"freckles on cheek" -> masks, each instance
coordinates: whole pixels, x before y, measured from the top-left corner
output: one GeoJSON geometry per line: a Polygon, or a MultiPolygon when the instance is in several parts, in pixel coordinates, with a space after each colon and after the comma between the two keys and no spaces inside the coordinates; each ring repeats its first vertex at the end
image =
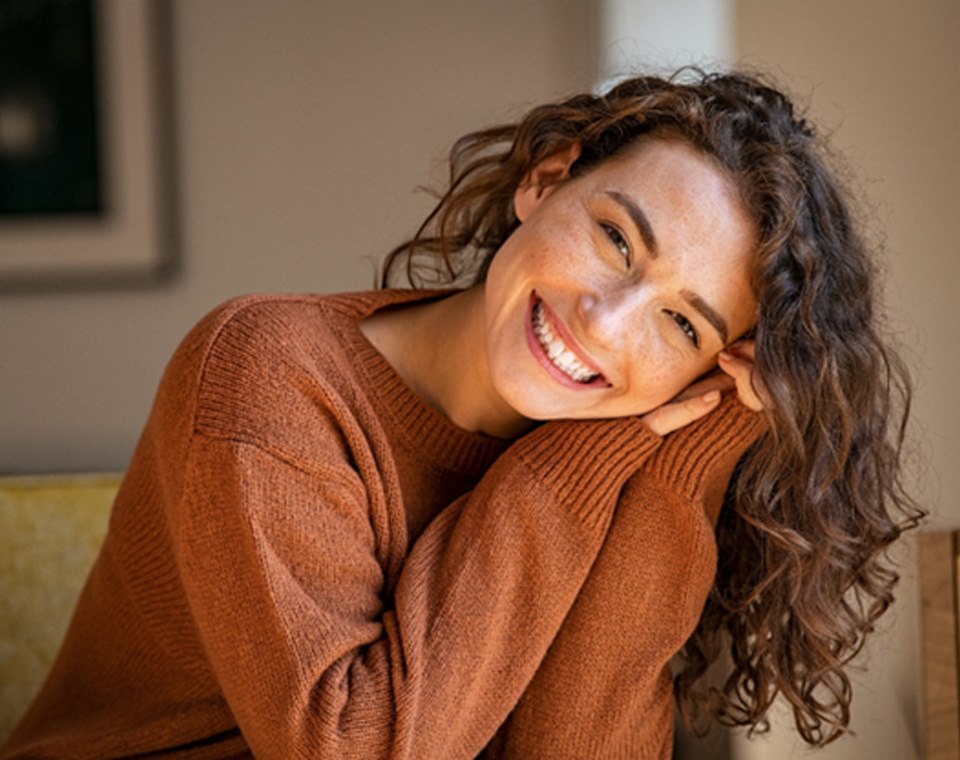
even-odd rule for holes
{"type": "Polygon", "coordinates": [[[536,258],[540,261],[553,261],[564,257],[568,258],[577,256],[586,249],[587,244],[584,235],[565,226],[555,225],[543,231],[538,230],[536,236],[529,243],[529,253],[532,258],[536,258]]]}
{"type": "Polygon", "coordinates": [[[701,373],[699,369],[688,365],[684,366],[676,366],[660,367],[656,372],[649,375],[644,379],[651,395],[656,395],[663,403],[672,399],[693,382],[701,373]]]}
{"type": "Polygon", "coordinates": [[[570,286],[570,275],[571,267],[568,260],[564,256],[562,251],[547,246],[543,246],[529,251],[524,263],[524,267],[528,275],[534,278],[536,282],[549,286],[551,292],[558,290],[564,290],[570,286]]]}

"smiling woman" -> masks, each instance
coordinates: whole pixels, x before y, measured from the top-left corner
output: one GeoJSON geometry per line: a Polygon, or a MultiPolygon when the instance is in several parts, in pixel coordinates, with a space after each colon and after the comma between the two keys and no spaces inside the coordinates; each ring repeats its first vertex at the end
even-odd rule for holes
{"type": "MultiPolygon", "coordinates": [[[[910,396],[909,374],[880,334],[873,260],[861,237],[841,185],[824,161],[824,145],[784,94],[758,76],[706,74],[689,69],[668,80],[652,77],[628,79],[601,96],[585,94],[534,109],[519,122],[463,136],[450,153],[450,187],[414,237],[389,254],[383,284],[404,273],[414,284],[492,281],[503,251],[527,235],[521,196],[537,185],[570,193],[619,169],[633,191],[607,187],[581,217],[597,219],[623,274],[604,290],[585,278],[568,314],[581,331],[595,311],[625,317],[624,305],[610,296],[656,289],[658,266],[672,266],[700,287],[676,281],[659,315],[673,320],[692,345],[732,380],[742,405],[763,413],[768,429],[736,465],[717,524],[718,572],[693,636],[685,644],[674,685],[685,719],[762,728],[764,716],[778,693],[791,703],[802,738],[819,745],[840,736],[849,722],[850,684],[845,668],[890,602],[897,577],[881,552],[923,516],[902,488],[900,454],[910,396]],[[698,680],[726,646],[735,666],[720,692],[697,689],[698,680]],[[673,247],[674,262],[660,262],[663,236],[692,236],[673,247]],[[737,229],[750,240],[728,240],[709,253],[711,242],[737,229]],[[660,174],[646,160],[665,153],[660,174]],[[744,245],[749,251],[745,261],[735,258],[744,245]]],[[[642,416],[647,427],[662,433],[684,427],[715,404],[710,390],[731,385],[712,374],[677,393],[675,404],[665,404],[642,416]]],[[[538,252],[542,260],[562,255],[569,239],[556,228],[538,252]]],[[[653,323],[618,325],[610,330],[627,336],[653,323]]],[[[635,365],[646,383],[655,367],[642,358],[635,365]]],[[[512,384],[523,380],[504,365],[498,374],[512,384]]],[[[707,449],[707,440],[694,437],[691,455],[707,449]]],[[[583,250],[604,252],[603,241],[589,243],[583,250]]],[[[644,352],[658,342],[642,340],[644,352]]]]}
{"type": "MultiPolygon", "coordinates": [[[[755,231],[731,180],[712,162],[684,142],[648,137],[629,149],[624,155],[570,181],[565,181],[578,151],[558,155],[535,166],[517,194],[516,209],[520,224],[491,262],[485,284],[486,353],[493,386],[512,409],[529,419],[602,418],[644,414],[664,404],[716,364],[717,353],[727,344],[728,330],[737,339],[754,326],[756,307],[750,284],[755,231]],[[521,315],[531,303],[551,329],[583,363],[603,376],[607,386],[588,396],[558,393],[541,372],[524,372],[531,353],[516,333],[516,326],[531,323],[521,315]]],[[[535,349],[533,356],[549,369],[557,363],[535,349]]]]}
{"type": "Polygon", "coordinates": [[[115,504],[108,534],[50,677],[2,752],[3,757],[187,754],[191,757],[670,758],[674,697],[686,719],[758,727],[778,692],[791,702],[803,738],[820,745],[843,733],[849,721],[848,663],[890,601],[895,579],[881,552],[921,516],[899,486],[899,439],[908,379],[875,330],[871,264],[837,183],[823,163],[813,131],[782,94],[751,76],[688,73],[671,80],[638,76],[599,96],[583,95],[532,110],[520,122],[467,135],[452,150],[450,186],[417,234],[387,257],[384,281],[405,269],[414,285],[439,284],[442,290],[393,290],[333,296],[253,296],[228,302],[199,322],[174,355],[115,504]],[[726,646],[733,666],[721,690],[706,689],[700,679],[726,646]]]}

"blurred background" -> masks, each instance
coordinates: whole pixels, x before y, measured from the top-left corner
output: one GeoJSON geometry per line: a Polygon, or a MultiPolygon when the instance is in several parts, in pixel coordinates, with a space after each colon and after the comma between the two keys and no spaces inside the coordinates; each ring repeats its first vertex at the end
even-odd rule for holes
{"type": "MultiPolygon", "coordinates": [[[[159,277],[89,279],[83,286],[4,280],[3,256],[31,240],[8,215],[0,217],[0,475],[121,471],[126,465],[166,360],[190,325],[223,299],[250,291],[338,291],[370,288],[383,253],[412,232],[431,203],[417,186],[443,184],[445,152],[458,135],[516,117],[531,105],[586,89],[632,69],[668,71],[688,62],[711,67],[743,65],[771,73],[804,104],[842,158],[870,221],[872,238],[882,244],[890,328],[904,347],[918,384],[913,422],[914,482],[936,528],[960,528],[960,403],[953,384],[959,375],[960,192],[960,3],[955,0],[631,0],[201,0],[102,0],[107,42],[133,38],[140,8],[151,32],[164,32],[157,80],[115,61],[105,76],[143,82],[158,110],[140,137],[163,148],[127,165],[132,181],[121,187],[129,204],[162,208],[166,234],[134,219],[133,229],[176,258],[159,277]],[[169,197],[155,188],[162,179],[172,182],[169,197]]],[[[834,744],[817,757],[910,760],[921,756],[919,604],[910,545],[899,553],[904,579],[898,604],[885,619],[857,677],[852,736],[834,744]]],[[[785,721],[775,722],[771,737],[748,741],[740,735],[679,748],[686,757],[804,758],[785,721]]]]}

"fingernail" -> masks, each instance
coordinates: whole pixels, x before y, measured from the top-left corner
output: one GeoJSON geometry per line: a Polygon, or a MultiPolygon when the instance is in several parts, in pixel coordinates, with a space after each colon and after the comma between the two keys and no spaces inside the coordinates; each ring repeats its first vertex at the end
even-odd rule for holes
{"type": "Polygon", "coordinates": [[[719,391],[715,390],[711,390],[703,395],[702,399],[704,403],[711,404],[719,400],[720,396],[719,391]]]}
{"type": "Polygon", "coordinates": [[[722,351],[718,353],[718,358],[725,361],[729,361],[733,359],[733,357],[728,351],[722,351]]]}

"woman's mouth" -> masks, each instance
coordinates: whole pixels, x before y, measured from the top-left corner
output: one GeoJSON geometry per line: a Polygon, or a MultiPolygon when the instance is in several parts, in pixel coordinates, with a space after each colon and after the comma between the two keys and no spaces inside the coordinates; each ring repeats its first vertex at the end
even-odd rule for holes
{"type": "Polygon", "coordinates": [[[532,293],[530,312],[530,331],[540,351],[533,351],[548,370],[553,370],[550,374],[562,380],[571,381],[579,387],[600,385],[604,386],[608,385],[600,373],[586,364],[559,334],[562,328],[556,327],[548,310],[543,302],[532,293]]]}

